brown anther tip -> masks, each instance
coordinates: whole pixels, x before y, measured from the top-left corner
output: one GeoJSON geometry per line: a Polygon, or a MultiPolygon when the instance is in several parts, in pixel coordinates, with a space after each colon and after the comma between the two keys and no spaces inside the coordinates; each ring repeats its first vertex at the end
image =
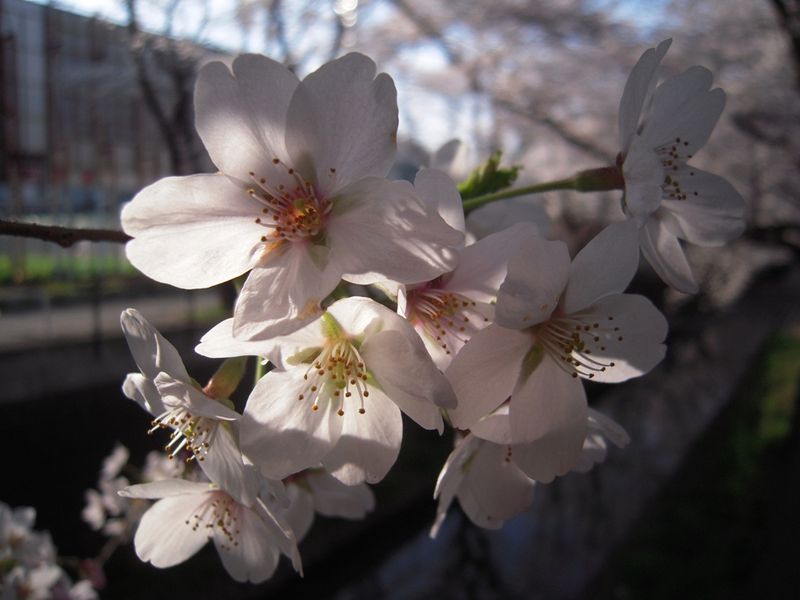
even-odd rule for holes
{"type": "Polygon", "coordinates": [[[260,183],[262,184],[266,183],[266,179],[262,177],[259,180],[260,183]]]}
{"type": "Polygon", "coordinates": [[[252,171],[250,171],[247,173],[251,176],[253,176],[256,174],[252,171]]]}
{"type": "Polygon", "coordinates": [[[312,411],[317,411],[319,407],[315,404],[316,405],[312,405],[312,411]]]}
{"type": "Polygon", "coordinates": [[[267,237],[265,236],[261,236],[261,238],[260,238],[262,242],[266,242],[267,241],[267,237]]]}
{"type": "Polygon", "coordinates": [[[365,414],[365,409],[363,408],[359,408],[358,410],[359,414],[365,414]]]}
{"type": "Polygon", "coordinates": [[[340,410],[337,411],[337,415],[339,416],[343,416],[344,415],[344,411],[340,409],[340,410]]]}
{"type": "Polygon", "coordinates": [[[273,158],[272,161],[272,163],[277,165],[278,164],[280,163],[280,159],[276,158],[273,158]]]}

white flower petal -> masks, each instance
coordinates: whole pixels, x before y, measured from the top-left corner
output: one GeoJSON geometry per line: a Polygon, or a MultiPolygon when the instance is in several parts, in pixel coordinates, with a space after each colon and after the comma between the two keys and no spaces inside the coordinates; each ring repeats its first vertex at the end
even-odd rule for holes
{"type": "Polygon", "coordinates": [[[670,39],[661,42],[656,48],[647,49],[632,70],[627,81],[620,101],[618,122],[619,128],[619,144],[623,152],[627,151],[631,137],[636,133],[643,107],[649,91],[658,66],[669,48],[672,40],[670,39]]]}
{"type": "Polygon", "coordinates": [[[308,394],[307,383],[303,378],[304,370],[301,366],[287,371],[272,371],[260,379],[251,393],[246,405],[240,427],[240,444],[242,451],[268,478],[280,479],[304,469],[318,465],[323,456],[329,452],[341,434],[342,419],[335,414],[332,402],[320,402],[318,411],[311,410],[312,402],[307,396],[303,401],[297,400],[301,394],[308,394]]]}
{"type": "Polygon", "coordinates": [[[335,416],[343,421],[342,432],[335,446],[322,460],[322,464],[333,476],[346,485],[356,485],[363,482],[376,483],[384,477],[396,460],[402,439],[402,417],[399,409],[382,391],[370,387],[370,394],[364,403],[365,413],[361,414],[356,410],[346,410],[342,417],[335,416]]]}
{"type": "Polygon", "coordinates": [[[493,302],[497,298],[498,290],[506,277],[509,259],[526,250],[526,241],[539,235],[537,229],[529,223],[518,223],[506,229],[487,236],[468,246],[459,253],[458,265],[446,279],[443,287],[449,291],[461,294],[475,301],[487,303],[493,302]]]}
{"type": "Polygon", "coordinates": [[[369,512],[374,509],[375,499],[371,489],[365,484],[360,484],[353,486],[347,486],[323,470],[315,470],[308,473],[306,481],[313,494],[314,509],[324,516],[358,519],[362,518],[369,512]]]}
{"type": "Polygon", "coordinates": [[[692,294],[697,292],[698,288],[679,241],[676,236],[669,231],[658,218],[654,217],[647,220],[644,226],[640,231],[640,246],[644,256],[655,271],[664,282],[681,292],[692,294]]]}
{"type": "Polygon", "coordinates": [[[555,476],[564,474],[571,470],[579,458],[587,430],[587,410],[586,397],[581,382],[563,371],[548,355],[541,362],[513,393],[510,405],[510,417],[513,446],[513,460],[525,474],[534,479],[545,483],[553,480],[555,476]]]}
{"type": "Polygon", "coordinates": [[[154,383],[145,376],[139,373],[131,373],[127,375],[122,387],[123,392],[126,397],[136,402],[145,410],[154,416],[160,415],[165,411],[165,407],[156,387],[154,383]]]}
{"type": "Polygon", "coordinates": [[[571,264],[569,279],[561,304],[565,313],[569,314],[579,311],[606,295],[623,292],[635,275],[639,262],[639,238],[638,228],[633,221],[627,220],[622,222],[611,224],[589,242],[577,255],[571,264]]]}
{"type": "Polygon", "coordinates": [[[128,308],[121,313],[120,320],[121,326],[132,355],[140,370],[148,379],[154,379],[160,371],[166,372],[176,378],[186,381],[191,381],[178,352],[173,345],[164,338],[136,309],[128,308]]]}
{"type": "Polygon", "coordinates": [[[467,217],[467,230],[479,239],[504,230],[516,224],[525,223],[540,237],[546,237],[551,228],[552,222],[545,209],[534,199],[530,197],[518,197],[488,204],[473,211],[467,217]]]}
{"type": "Polygon", "coordinates": [[[302,541],[312,526],[314,519],[314,504],[312,493],[305,488],[301,483],[290,482],[287,487],[287,491],[290,502],[288,509],[281,512],[290,526],[298,541],[302,541]]]}
{"type": "Polygon", "coordinates": [[[669,326],[662,313],[646,297],[629,294],[615,294],[602,299],[587,309],[583,318],[588,322],[594,320],[598,323],[602,323],[603,327],[593,330],[591,334],[601,339],[591,345],[591,359],[597,363],[605,364],[614,363],[601,371],[594,371],[593,381],[612,383],[623,381],[647,373],[663,359],[667,348],[663,343],[669,326]]]}
{"type": "Polygon", "coordinates": [[[639,223],[660,206],[662,195],[662,186],[664,182],[664,168],[660,159],[651,146],[639,136],[634,136],[629,151],[622,166],[625,183],[624,199],[623,203],[626,214],[635,218],[639,223]]]}
{"type": "Polygon", "coordinates": [[[506,402],[490,414],[484,417],[470,428],[470,432],[477,437],[497,444],[508,445],[512,443],[510,422],[509,417],[509,403],[506,402]]]}
{"type": "Polygon", "coordinates": [[[193,528],[188,522],[198,507],[205,499],[205,494],[190,493],[192,494],[168,497],[158,501],[143,515],[136,532],[134,542],[137,555],[142,561],[149,562],[158,568],[167,568],[183,562],[195,554],[208,540],[205,527],[193,528]]]}
{"type": "Polygon", "coordinates": [[[163,372],[155,377],[154,382],[166,406],[184,406],[193,414],[219,420],[235,421],[239,419],[240,415],[220,402],[208,397],[200,390],[191,385],[178,380],[163,372]]]}
{"type": "Polygon", "coordinates": [[[279,558],[279,551],[275,544],[271,533],[266,527],[261,518],[253,511],[242,507],[238,512],[239,518],[239,533],[236,537],[236,543],[232,543],[219,526],[213,528],[213,537],[216,548],[226,570],[235,581],[243,582],[260,583],[269,578],[274,572],[277,566],[279,558]]]}
{"type": "Polygon", "coordinates": [[[430,537],[435,538],[446,516],[451,504],[462,485],[465,476],[464,465],[469,460],[480,445],[480,440],[470,434],[458,442],[455,448],[449,455],[438,476],[434,492],[434,499],[438,499],[436,518],[430,532],[430,537]]]}
{"type": "Polygon", "coordinates": [[[331,195],[350,183],[369,176],[385,177],[394,159],[398,118],[395,87],[391,77],[382,73],[375,77],[376,67],[372,60],[362,54],[352,53],[326,64],[305,78],[295,91],[288,110],[286,144],[296,166],[310,174],[315,172],[317,189],[324,195],[331,195]]]}
{"type": "Polygon", "coordinates": [[[444,427],[439,407],[454,408],[456,404],[456,397],[447,379],[436,367],[420,342],[419,337],[409,328],[408,332],[392,331],[382,331],[368,338],[362,348],[361,352],[368,370],[389,398],[405,413],[425,429],[435,429],[441,433],[444,427]]]}
{"type": "Polygon", "coordinates": [[[212,443],[202,460],[198,460],[199,465],[208,478],[231,496],[240,504],[247,506],[252,506],[258,493],[258,482],[251,470],[243,463],[242,455],[231,429],[227,425],[219,424],[212,443]]]}
{"type": "Polygon", "coordinates": [[[522,250],[509,260],[507,276],[498,293],[495,321],[500,326],[516,329],[526,329],[547,319],[555,309],[568,280],[570,270],[570,258],[566,244],[559,241],[550,242],[534,237],[525,241],[522,250]]]}
{"type": "Polygon", "coordinates": [[[682,154],[693,154],[704,145],[717,122],[725,105],[725,93],[719,88],[710,90],[714,78],[709,70],[700,66],[694,66],[666,80],[657,87],[653,95],[652,110],[641,133],[648,146],[652,148],[674,143],[679,144],[682,154]]]}
{"type": "Polygon", "coordinates": [[[222,62],[211,62],[200,69],[195,90],[195,109],[197,130],[214,164],[222,171],[243,181],[249,181],[248,172],[253,171],[262,176],[272,176],[280,172],[271,162],[274,156],[285,160],[284,133],[289,102],[300,80],[284,66],[266,57],[255,55],[241,55],[233,61],[232,72],[222,62]]]}
{"type": "Polygon", "coordinates": [[[385,279],[407,284],[428,281],[453,268],[455,257],[450,248],[463,245],[463,233],[453,229],[432,209],[419,200],[409,182],[367,178],[359,181],[343,190],[335,200],[333,210],[325,227],[331,248],[331,260],[335,260],[345,274],[342,278],[353,283],[369,284],[385,279]]]}
{"type": "Polygon", "coordinates": [[[119,495],[124,497],[131,498],[157,499],[190,494],[196,495],[201,493],[214,491],[215,487],[207,482],[197,482],[180,479],[167,479],[148,483],[129,486],[119,491],[119,495]]]}
{"type": "Polygon", "coordinates": [[[182,177],[170,177],[162,179],[144,189],[122,208],[121,218],[124,231],[135,238],[126,244],[126,255],[133,265],[147,276],[160,282],[187,289],[205,288],[222,283],[240,275],[255,265],[262,251],[264,228],[255,222],[260,210],[243,188],[239,188],[222,174],[201,174],[182,177]]]}
{"type": "Polygon", "coordinates": [[[504,521],[518,515],[532,504],[535,483],[522,472],[510,459],[507,446],[484,441],[474,455],[465,475],[462,486],[469,489],[476,504],[462,505],[470,518],[476,523],[504,521]]]}
{"type": "Polygon", "coordinates": [[[702,246],[720,246],[736,238],[743,232],[745,225],[745,201],[730,183],[722,177],[685,165],[679,172],[681,187],[687,198],[683,200],[672,200],[665,197],[662,203],[661,216],[666,227],[677,237],[702,246]]]}
{"type": "Polygon", "coordinates": [[[321,315],[320,303],[334,290],[340,279],[341,272],[334,263],[319,265],[312,255],[317,247],[303,243],[288,243],[271,260],[269,264],[251,271],[238,297],[234,310],[233,334],[245,340],[266,339],[287,334],[301,328],[321,315]]]}
{"type": "Polygon", "coordinates": [[[630,437],[621,425],[606,415],[589,407],[588,411],[589,419],[589,427],[591,431],[595,431],[600,433],[606,438],[619,448],[625,448],[630,442],[630,437]]]}
{"type": "Polygon", "coordinates": [[[518,377],[523,359],[533,345],[533,339],[529,334],[492,325],[473,336],[454,359],[446,373],[458,400],[457,407],[448,411],[452,424],[459,429],[468,429],[480,419],[491,412],[511,395],[518,377]]]}
{"type": "Polygon", "coordinates": [[[462,201],[456,185],[446,173],[435,169],[424,168],[417,173],[414,183],[414,187],[418,196],[438,213],[450,227],[461,232],[465,232],[465,219],[462,201]]]}

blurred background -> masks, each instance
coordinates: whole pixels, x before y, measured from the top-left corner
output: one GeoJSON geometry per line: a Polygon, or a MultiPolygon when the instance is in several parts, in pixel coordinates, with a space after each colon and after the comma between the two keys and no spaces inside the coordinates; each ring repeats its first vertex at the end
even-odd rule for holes
{"type": "MultiPolygon", "coordinates": [[[[800,535],[800,418],[796,409],[800,379],[800,176],[800,2],[794,0],[83,0],[50,2],[0,0],[0,218],[74,227],[119,228],[119,207],[146,185],[164,176],[213,170],[194,129],[192,100],[195,75],[202,64],[244,52],[263,52],[303,75],[349,50],[366,53],[396,81],[400,111],[399,148],[394,177],[412,177],[418,167],[442,161],[441,147],[456,136],[463,143],[447,165],[458,180],[494,152],[502,149],[504,164],[521,165],[520,184],[566,177],[581,169],[612,164],[618,151],[616,112],[626,77],[643,51],[668,37],[674,41],[662,67],[666,76],[698,63],[711,69],[729,101],[715,133],[692,163],[729,179],[748,202],[748,231],[723,249],[687,249],[702,292],[693,298],[669,291],[644,266],[633,285],[667,312],[671,327],[669,357],[655,372],[624,386],[589,388],[591,402],[623,424],[634,441],[588,475],[570,475],[537,490],[533,508],[495,533],[479,530],[454,508],[437,541],[428,540],[435,477],[451,446],[408,423],[400,462],[376,491],[379,506],[367,521],[356,523],[320,519],[302,547],[307,577],[298,581],[285,568],[263,586],[239,586],[228,579],[211,550],[168,572],[139,564],[130,547],[119,548],[107,562],[104,597],[199,597],[474,598],[665,598],[800,597],[796,560],[800,535]]],[[[181,349],[191,372],[200,382],[216,365],[191,353],[201,334],[230,313],[232,290],[180,291],[141,277],[126,261],[122,244],[82,242],[69,249],[34,240],[0,235],[0,453],[6,473],[0,483],[0,502],[37,507],[37,528],[50,529],[61,554],[89,557],[98,553],[104,539],[80,520],[84,490],[95,486],[101,462],[119,440],[131,449],[133,463],[164,442],[144,435],[149,419],[118,391],[125,373],[135,370],[118,326],[120,310],[134,305],[181,349]]],[[[546,234],[578,248],[619,213],[619,194],[555,192],[529,199],[546,234]]]]}

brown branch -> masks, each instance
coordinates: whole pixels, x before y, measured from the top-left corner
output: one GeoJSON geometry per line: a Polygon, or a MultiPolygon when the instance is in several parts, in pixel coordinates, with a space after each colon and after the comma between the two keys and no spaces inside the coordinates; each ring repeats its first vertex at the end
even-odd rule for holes
{"type": "Polygon", "coordinates": [[[0,219],[0,235],[5,235],[32,238],[55,243],[65,248],[70,247],[80,241],[125,243],[132,238],[123,232],[118,230],[71,228],[67,227],[42,225],[31,223],[4,220],[0,219]]]}

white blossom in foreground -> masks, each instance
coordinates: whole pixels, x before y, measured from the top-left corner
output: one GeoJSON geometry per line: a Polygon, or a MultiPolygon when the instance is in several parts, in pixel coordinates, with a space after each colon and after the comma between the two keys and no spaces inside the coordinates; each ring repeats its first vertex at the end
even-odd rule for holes
{"type": "MultiPolygon", "coordinates": [[[[430,281],[398,288],[398,313],[407,319],[416,329],[437,366],[443,371],[470,337],[488,325],[494,317],[494,303],[499,288],[506,275],[508,259],[517,253],[527,238],[538,235],[538,230],[531,224],[519,223],[509,228],[490,235],[473,244],[454,248],[454,269],[430,281]]],[[[414,185],[419,196],[443,217],[448,224],[462,232],[465,228],[463,207],[457,188],[445,173],[429,169],[420,171],[414,185]]]]}
{"type": "Polygon", "coordinates": [[[354,520],[363,519],[375,506],[375,498],[369,486],[364,483],[351,486],[345,485],[322,469],[311,469],[290,477],[286,481],[286,491],[290,502],[289,507],[279,512],[291,526],[299,542],[303,539],[313,524],[315,512],[327,517],[339,517],[354,520]]]}
{"type": "Polygon", "coordinates": [[[244,505],[213,483],[181,480],[165,480],[158,482],[131,486],[120,492],[124,497],[154,499],[158,500],[142,517],[134,538],[135,550],[140,559],[161,568],[177,565],[191,557],[212,539],[226,570],[237,581],[259,583],[270,577],[276,569],[281,553],[290,557],[296,570],[301,571],[300,560],[294,536],[289,528],[259,496],[251,506],[244,505]]]}
{"type": "Polygon", "coordinates": [[[703,246],[719,246],[739,236],[744,228],[745,201],[727,180],[689,165],[688,161],[706,143],[722,112],[726,94],[719,88],[711,89],[713,77],[708,69],[696,65],[656,86],[656,70],[672,42],[668,40],[644,53],[629,76],[619,106],[619,135],[621,152],[618,159],[624,181],[625,192],[623,206],[626,214],[640,225],[640,243],[643,254],[661,278],[671,286],[683,292],[694,293],[697,287],[679,240],[703,246]]]}
{"type": "Polygon", "coordinates": [[[424,428],[442,431],[443,424],[440,407],[455,407],[455,398],[446,379],[430,359],[420,339],[408,322],[389,309],[367,298],[353,297],[334,302],[321,317],[301,330],[279,339],[280,351],[274,352],[273,342],[264,342],[264,353],[259,352],[255,342],[237,342],[224,327],[215,328],[213,338],[206,337],[206,349],[218,345],[235,354],[253,353],[260,355],[271,353],[279,368],[269,372],[257,383],[248,399],[241,423],[241,445],[243,453],[270,478],[279,479],[321,465],[346,485],[380,481],[395,462],[402,438],[402,411],[424,428]]]}
{"type": "Polygon", "coordinates": [[[295,330],[320,315],[320,302],[333,291],[341,279],[364,285],[387,279],[409,283],[431,279],[448,268],[447,248],[460,242],[462,237],[417,199],[410,183],[384,180],[395,155],[397,119],[396,89],[389,75],[376,73],[376,66],[368,57],[355,53],[326,64],[300,82],[286,67],[263,56],[243,55],[234,60],[231,69],[218,61],[201,68],[195,93],[196,124],[199,135],[220,173],[165,178],[142,190],[122,211],[122,228],[134,238],[127,246],[127,256],[136,267],[153,279],[184,288],[203,288],[221,283],[250,271],[234,310],[234,333],[241,338],[268,338],[295,330]]]}
{"type": "MultiPolygon", "coordinates": [[[[438,500],[436,519],[430,534],[435,538],[452,502],[456,497],[465,513],[473,523],[482,527],[494,529],[502,527],[505,521],[521,513],[532,504],[535,482],[516,465],[515,458],[521,454],[546,452],[548,448],[539,448],[536,442],[520,445],[512,445],[509,417],[509,404],[505,403],[473,428],[472,432],[459,441],[440,472],[434,495],[438,500]]],[[[605,460],[607,451],[606,438],[622,449],[630,441],[625,431],[611,419],[594,410],[588,409],[587,432],[579,458],[571,470],[582,472],[590,470],[594,464],[605,460]]]]}
{"type": "Polygon", "coordinates": [[[243,474],[244,465],[232,424],[239,420],[241,415],[224,404],[239,382],[239,373],[232,373],[222,367],[203,389],[189,376],[176,349],[135,309],[126,309],[121,316],[121,325],[134,359],[141,372],[128,374],[123,386],[123,393],[155,417],[151,433],[161,428],[173,430],[166,450],[173,458],[183,449],[189,451],[210,479],[218,483],[241,501],[248,503],[254,499],[243,474]]]}
{"type": "Polygon", "coordinates": [[[474,336],[453,361],[446,373],[458,398],[458,408],[447,411],[455,428],[472,429],[479,420],[510,398],[511,445],[537,443],[537,451],[515,456],[515,463],[531,478],[546,483],[576,467],[587,435],[588,414],[585,393],[579,377],[604,382],[618,382],[647,373],[664,357],[667,325],[663,316],[645,297],[622,293],[634,275],[638,263],[636,226],[629,221],[609,226],[581,250],[571,264],[565,244],[530,238],[527,250],[509,262],[508,275],[498,294],[496,322],[474,336]]]}

